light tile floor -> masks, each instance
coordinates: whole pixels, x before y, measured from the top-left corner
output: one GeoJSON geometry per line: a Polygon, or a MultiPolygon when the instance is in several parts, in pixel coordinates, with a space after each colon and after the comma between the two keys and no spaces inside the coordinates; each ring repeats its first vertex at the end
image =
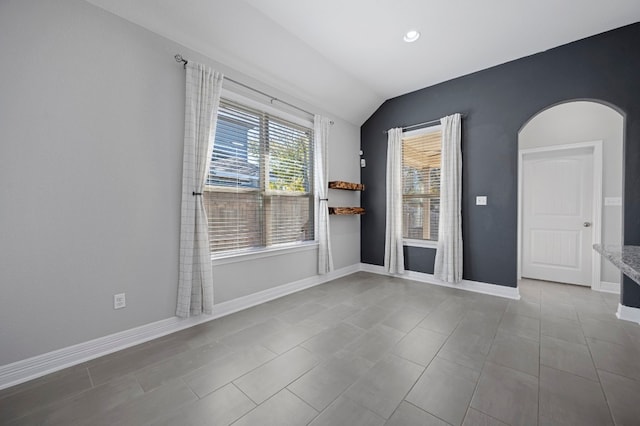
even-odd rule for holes
{"type": "Polygon", "coordinates": [[[357,273],[181,332],[112,354],[0,392],[0,424],[19,425],[53,424],[58,425],[333,425],[337,426],[374,425],[640,425],[640,325],[615,319],[618,296],[573,286],[528,280],[520,282],[521,300],[516,301],[366,273],[357,273]]]}

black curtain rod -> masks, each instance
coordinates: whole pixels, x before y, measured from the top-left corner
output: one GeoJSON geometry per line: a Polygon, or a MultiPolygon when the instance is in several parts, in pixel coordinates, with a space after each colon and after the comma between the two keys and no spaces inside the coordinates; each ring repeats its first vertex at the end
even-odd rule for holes
{"type": "MultiPolygon", "coordinates": [[[[418,127],[427,127],[434,124],[439,123],[440,123],[440,119],[436,119],[415,124],[412,125],[402,126],[402,130],[406,130],[418,127]]],[[[462,119],[468,115],[465,113],[460,113],[462,119]]],[[[388,133],[388,130],[384,130],[383,133],[386,134],[388,133]]]]}
{"type": "MultiPolygon", "coordinates": [[[[254,88],[225,76],[224,79],[230,82],[245,88],[268,98],[270,98],[270,101],[273,105],[273,102],[279,102],[297,110],[307,114],[311,116],[315,116],[315,114],[311,112],[266,93],[260,90],[254,88]]],[[[174,57],[177,62],[182,62],[185,69],[188,62],[188,60],[184,59],[181,54],[176,54],[174,57]]],[[[335,123],[331,120],[330,123],[332,125],[335,123]]]]}

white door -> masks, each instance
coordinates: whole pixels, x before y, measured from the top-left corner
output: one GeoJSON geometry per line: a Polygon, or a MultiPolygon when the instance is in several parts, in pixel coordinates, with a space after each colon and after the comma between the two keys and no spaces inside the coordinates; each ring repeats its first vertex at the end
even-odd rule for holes
{"type": "Polygon", "coordinates": [[[523,157],[522,214],[523,225],[522,232],[523,241],[522,254],[522,277],[591,286],[592,276],[593,189],[593,150],[588,148],[570,150],[552,151],[528,154],[523,157]]]}

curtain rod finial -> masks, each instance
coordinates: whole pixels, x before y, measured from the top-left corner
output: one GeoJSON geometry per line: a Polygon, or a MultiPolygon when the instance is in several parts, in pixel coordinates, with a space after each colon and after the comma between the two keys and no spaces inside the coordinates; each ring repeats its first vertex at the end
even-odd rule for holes
{"type": "Polygon", "coordinates": [[[184,66],[185,70],[187,65],[188,61],[183,58],[181,54],[176,54],[174,57],[177,63],[178,62],[182,62],[184,66]]]}

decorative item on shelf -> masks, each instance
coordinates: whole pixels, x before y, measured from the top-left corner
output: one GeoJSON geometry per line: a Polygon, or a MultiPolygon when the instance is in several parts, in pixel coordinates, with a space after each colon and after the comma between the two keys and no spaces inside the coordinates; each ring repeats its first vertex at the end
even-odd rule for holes
{"type": "Polygon", "coordinates": [[[356,191],[363,191],[366,189],[365,188],[364,184],[354,183],[342,181],[330,181],[328,185],[329,189],[336,189],[356,191]]]}
{"type": "Polygon", "coordinates": [[[361,207],[328,207],[330,216],[331,215],[358,215],[365,214],[365,209],[361,207]]]}

